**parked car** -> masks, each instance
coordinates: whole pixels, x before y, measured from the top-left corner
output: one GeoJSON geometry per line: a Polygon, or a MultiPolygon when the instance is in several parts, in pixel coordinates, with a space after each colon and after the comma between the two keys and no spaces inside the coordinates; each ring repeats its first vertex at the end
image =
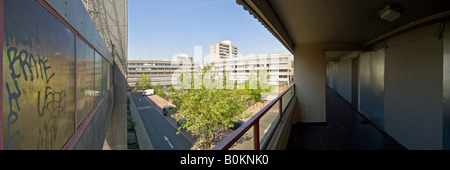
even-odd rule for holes
{"type": "Polygon", "coordinates": [[[235,130],[239,128],[239,127],[245,123],[246,122],[244,122],[240,120],[238,121],[236,121],[232,122],[233,126],[230,126],[229,129],[235,130]]]}
{"type": "Polygon", "coordinates": [[[162,112],[164,116],[168,116],[169,114],[170,113],[174,111],[178,110],[178,108],[171,106],[165,106],[162,111],[162,112]]]}

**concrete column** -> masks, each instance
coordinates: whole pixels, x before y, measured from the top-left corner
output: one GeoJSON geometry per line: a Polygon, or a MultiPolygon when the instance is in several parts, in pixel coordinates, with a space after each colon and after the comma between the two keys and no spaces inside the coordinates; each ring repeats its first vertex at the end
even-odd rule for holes
{"type": "Polygon", "coordinates": [[[302,45],[297,45],[294,51],[294,70],[295,92],[297,99],[293,115],[294,123],[309,123],[326,122],[326,70],[325,53],[321,45],[307,44],[300,44],[302,45]]]}
{"type": "Polygon", "coordinates": [[[114,102],[114,106],[108,128],[105,145],[109,145],[104,147],[108,147],[113,150],[126,150],[127,148],[127,99],[126,80],[121,71],[115,63],[113,67],[114,75],[114,95],[115,93],[114,102]]]}

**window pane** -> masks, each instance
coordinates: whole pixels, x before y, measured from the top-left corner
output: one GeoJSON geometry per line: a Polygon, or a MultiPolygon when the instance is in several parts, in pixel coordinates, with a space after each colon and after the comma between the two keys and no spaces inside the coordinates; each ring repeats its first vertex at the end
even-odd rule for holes
{"type": "Polygon", "coordinates": [[[109,91],[111,84],[111,66],[108,62],[107,64],[107,88],[109,91]]]}
{"type": "Polygon", "coordinates": [[[97,104],[99,100],[100,100],[103,95],[102,88],[103,87],[102,84],[103,84],[102,73],[103,69],[102,68],[103,64],[103,60],[102,56],[99,55],[99,53],[95,52],[95,103],[97,104]]]}
{"type": "Polygon", "coordinates": [[[110,86],[112,86],[114,84],[113,79],[113,65],[110,65],[110,79],[109,83],[110,81],[110,86]]]}
{"type": "Polygon", "coordinates": [[[229,148],[229,150],[254,150],[254,134],[253,125],[238,141],[229,148]]]}
{"type": "Polygon", "coordinates": [[[275,130],[275,126],[277,123],[280,117],[279,116],[279,101],[275,103],[260,119],[259,124],[260,147],[262,148],[265,143],[269,142],[270,139],[269,138],[271,133],[275,130]]]}
{"type": "Polygon", "coordinates": [[[102,95],[103,93],[102,97],[103,96],[106,94],[107,88],[107,80],[108,64],[110,64],[106,61],[107,60],[103,58],[103,68],[102,75],[103,73],[102,78],[103,79],[102,86],[102,95]]]}
{"type": "Polygon", "coordinates": [[[75,80],[74,33],[35,1],[21,0],[6,0],[4,4],[4,21],[4,26],[3,69],[3,112],[2,116],[4,149],[61,149],[74,132],[74,90],[75,80]]]}
{"type": "Polygon", "coordinates": [[[87,45],[84,41],[77,37],[77,90],[78,88],[77,95],[77,126],[81,125],[82,122],[94,107],[94,97],[95,93],[94,84],[94,66],[95,62],[94,57],[94,50],[87,45]]]}

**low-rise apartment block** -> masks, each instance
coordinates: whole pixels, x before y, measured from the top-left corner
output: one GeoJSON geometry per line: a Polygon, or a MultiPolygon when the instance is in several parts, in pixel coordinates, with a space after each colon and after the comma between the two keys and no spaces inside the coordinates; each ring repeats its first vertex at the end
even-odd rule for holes
{"type": "Polygon", "coordinates": [[[173,60],[128,60],[128,78],[127,80],[129,87],[135,87],[137,79],[139,79],[142,74],[151,76],[151,82],[152,86],[156,86],[158,84],[164,86],[172,85],[177,82],[177,78],[183,71],[188,70],[193,70],[199,66],[198,62],[193,62],[193,58],[186,55],[178,56],[173,60]]]}
{"type": "Polygon", "coordinates": [[[268,77],[267,82],[272,85],[277,85],[290,84],[291,77],[293,76],[292,60],[290,54],[272,54],[270,55],[249,56],[243,57],[237,57],[226,59],[213,60],[210,64],[213,65],[214,70],[218,70],[218,74],[221,75],[223,70],[226,70],[227,78],[232,81],[236,81],[239,83],[244,83],[249,81],[252,74],[257,74],[259,69],[259,74],[263,74],[267,73],[268,77]]]}
{"type": "Polygon", "coordinates": [[[238,54],[237,47],[231,45],[231,41],[227,40],[218,43],[210,44],[210,57],[209,64],[213,65],[213,69],[217,71],[219,76],[223,76],[223,70],[226,70],[227,77],[230,81],[239,83],[243,83],[251,81],[251,75],[262,74],[268,74],[267,82],[272,85],[280,85],[287,84],[289,85],[293,75],[292,58],[291,54],[272,54],[252,56],[238,57],[237,54],[238,54]]]}

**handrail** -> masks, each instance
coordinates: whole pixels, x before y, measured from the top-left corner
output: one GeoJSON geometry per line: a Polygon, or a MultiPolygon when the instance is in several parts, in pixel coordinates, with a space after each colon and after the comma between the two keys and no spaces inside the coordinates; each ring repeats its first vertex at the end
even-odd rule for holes
{"type": "MultiPolygon", "coordinates": [[[[294,88],[294,84],[293,83],[290,87],[285,90],[277,97],[273,100],[256,114],[252,117],[240,127],[233,132],[227,137],[212,149],[215,150],[227,150],[233,146],[250,128],[254,126],[254,134],[253,138],[254,142],[254,149],[256,150],[260,150],[259,131],[259,122],[260,118],[266,114],[278,101],[280,101],[279,106],[280,117],[277,122],[275,130],[276,129],[281,121],[282,118],[284,114],[282,110],[282,98],[293,86],[294,88]]],[[[274,129],[270,134],[268,141],[264,144],[262,148],[265,149],[270,141],[275,131],[274,129]]],[[[292,100],[293,96],[289,101],[288,103],[289,105],[292,100]]]]}

